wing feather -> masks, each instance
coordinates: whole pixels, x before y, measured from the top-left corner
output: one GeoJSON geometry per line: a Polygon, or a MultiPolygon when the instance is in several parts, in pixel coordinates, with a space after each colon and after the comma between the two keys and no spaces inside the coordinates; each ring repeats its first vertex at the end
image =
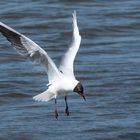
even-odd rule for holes
{"type": "Polygon", "coordinates": [[[0,32],[6,37],[9,42],[11,42],[11,45],[16,49],[18,53],[31,59],[31,60],[36,62],[44,66],[46,69],[48,76],[49,83],[51,81],[58,76],[59,76],[59,71],[56,66],[52,60],[48,55],[46,51],[45,51],[34,42],[30,39],[18,32],[1,22],[0,23],[0,32]]]}
{"type": "Polygon", "coordinates": [[[73,33],[72,42],[68,50],[65,54],[61,61],[59,68],[60,71],[63,71],[61,72],[67,75],[72,76],[74,77],[73,66],[74,60],[80,46],[81,41],[81,37],[79,33],[79,30],[77,24],[76,11],[74,11],[73,16],[73,33]]]}

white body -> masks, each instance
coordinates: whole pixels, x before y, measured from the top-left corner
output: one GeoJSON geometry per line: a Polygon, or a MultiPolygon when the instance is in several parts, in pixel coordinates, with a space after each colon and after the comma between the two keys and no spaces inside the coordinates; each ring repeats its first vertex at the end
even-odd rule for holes
{"type": "Polygon", "coordinates": [[[33,98],[38,101],[48,101],[52,99],[57,97],[59,95],[65,96],[69,93],[72,92],[75,87],[78,83],[78,82],[75,78],[71,78],[66,76],[62,74],[61,75],[61,76],[56,79],[50,84],[48,85],[48,89],[42,93],[34,97],[33,98]]]}

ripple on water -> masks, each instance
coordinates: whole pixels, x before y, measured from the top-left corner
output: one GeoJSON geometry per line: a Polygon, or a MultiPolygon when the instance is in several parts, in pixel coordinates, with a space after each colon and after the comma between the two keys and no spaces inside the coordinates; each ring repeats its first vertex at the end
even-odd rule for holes
{"type": "Polygon", "coordinates": [[[0,34],[0,109],[1,113],[0,118],[1,122],[0,129],[0,139],[14,139],[47,139],[51,140],[58,139],[71,139],[75,140],[79,139],[84,140],[92,139],[103,140],[138,140],[140,136],[139,132],[140,128],[140,100],[140,86],[139,61],[140,43],[139,39],[140,33],[140,26],[139,22],[140,14],[139,10],[140,0],[121,0],[113,1],[91,0],[85,1],[81,0],[63,1],[57,0],[53,1],[47,0],[34,1],[30,0],[18,1],[5,0],[0,2],[0,13],[1,21],[11,26],[22,33],[26,35],[44,48],[54,61],[58,64],[61,57],[67,49],[71,41],[72,32],[71,19],[71,14],[73,10],[77,10],[78,23],[82,40],[81,45],[75,63],[75,75],[84,85],[87,101],[85,102],[76,94],[71,94],[68,98],[68,102],[71,115],[67,117],[64,112],[65,106],[64,99],[59,97],[58,102],[59,118],[57,122],[54,117],[54,101],[47,102],[43,103],[32,100],[32,96],[36,95],[42,92],[46,89],[47,77],[43,69],[38,65],[33,64],[17,54],[4,38],[0,34]]]}

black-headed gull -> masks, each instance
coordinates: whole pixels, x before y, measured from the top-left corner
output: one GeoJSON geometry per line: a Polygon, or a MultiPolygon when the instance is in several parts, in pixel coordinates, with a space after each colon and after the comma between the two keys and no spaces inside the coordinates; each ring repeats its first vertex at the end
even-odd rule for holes
{"type": "Polygon", "coordinates": [[[48,55],[46,51],[45,51],[35,43],[31,40],[22,34],[18,32],[1,22],[0,23],[0,32],[6,37],[8,41],[10,41],[12,46],[16,49],[18,53],[29,58],[34,61],[39,63],[44,66],[48,75],[48,89],[42,93],[37,95],[33,97],[34,100],[39,101],[48,101],[54,98],[55,100],[55,115],[56,119],[58,116],[57,107],[56,108],[57,101],[57,96],[62,95],[66,96],[65,97],[65,103],[66,105],[65,112],[68,116],[70,114],[69,113],[67,101],[67,94],[71,92],[76,92],[84,98],[85,101],[84,90],[82,84],[77,80],[76,79],[74,75],[73,66],[74,60],[80,45],[81,39],[81,38],[77,24],[76,12],[74,12],[73,15],[73,33],[72,42],[68,50],[65,54],[60,64],[59,68],[58,69],[52,60],[48,55]]]}

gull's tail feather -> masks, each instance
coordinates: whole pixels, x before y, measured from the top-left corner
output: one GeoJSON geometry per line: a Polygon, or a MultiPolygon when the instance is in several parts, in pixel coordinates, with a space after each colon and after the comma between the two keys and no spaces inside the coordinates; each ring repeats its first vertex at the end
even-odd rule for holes
{"type": "Polygon", "coordinates": [[[39,101],[45,101],[43,102],[48,101],[52,99],[56,97],[55,96],[53,93],[46,91],[44,91],[44,92],[33,97],[34,100],[39,101]]]}

